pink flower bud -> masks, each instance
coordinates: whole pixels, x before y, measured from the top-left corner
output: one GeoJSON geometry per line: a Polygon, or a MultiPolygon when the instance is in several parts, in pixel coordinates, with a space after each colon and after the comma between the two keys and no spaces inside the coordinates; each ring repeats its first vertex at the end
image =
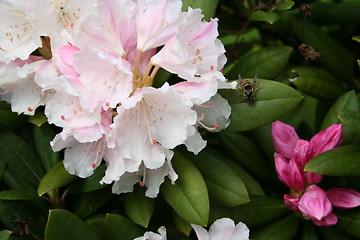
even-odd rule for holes
{"type": "Polygon", "coordinates": [[[303,166],[312,158],[312,147],[310,143],[308,141],[300,139],[300,140],[297,141],[294,148],[294,156],[293,156],[297,163],[303,166]]]}
{"type": "Polygon", "coordinates": [[[297,212],[299,211],[298,207],[298,203],[300,199],[298,198],[292,198],[290,195],[286,194],[282,197],[284,197],[284,202],[288,209],[293,210],[291,211],[297,212]]]}
{"type": "Polygon", "coordinates": [[[356,191],[351,189],[341,188],[334,188],[326,191],[326,194],[332,205],[339,208],[345,209],[352,208],[360,206],[360,193],[356,191]]]}
{"type": "Polygon", "coordinates": [[[298,203],[298,207],[299,209],[302,213],[304,217],[307,217],[313,219],[321,220],[326,216],[332,211],[332,206],[330,201],[327,197],[325,191],[323,190],[319,187],[315,185],[312,185],[308,187],[298,203]]]}
{"type": "Polygon", "coordinates": [[[289,187],[290,187],[299,191],[303,191],[305,186],[304,173],[303,169],[300,167],[294,159],[291,159],[288,166],[288,174],[289,172],[288,179],[289,187]]]}
{"type": "Polygon", "coordinates": [[[323,177],[323,175],[311,172],[305,172],[305,176],[308,183],[311,184],[316,184],[321,182],[323,177]]]}
{"type": "Polygon", "coordinates": [[[282,154],[278,153],[274,153],[275,164],[275,168],[279,179],[287,185],[289,186],[288,181],[288,174],[289,176],[288,170],[288,166],[289,162],[282,154]]]}
{"type": "Polygon", "coordinates": [[[321,131],[315,135],[311,138],[310,143],[312,145],[313,149],[313,156],[315,156],[319,154],[332,149],[340,145],[341,145],[342,139],[342,124],[334,124],[332,125],[326,129],[321,131]]]}
{"type": "Polygon", "coordinates": [[[299,138],[294,128],[289,125],[286,124],[279,121],[276,121],[272,123],[272,136],[273,142],[275,149],[275,151],[280,153],[287,158],[292,158],[295,145],[299,138]]]}
{"type": "Polygon", "coordinates": [[[312,221],[315,225],[320,226],[331,226],[336,224],[338,219],[336,215],[333,213],[329,213],[327,216],[320,220],[314,219],[312,219],[312,221]]]}

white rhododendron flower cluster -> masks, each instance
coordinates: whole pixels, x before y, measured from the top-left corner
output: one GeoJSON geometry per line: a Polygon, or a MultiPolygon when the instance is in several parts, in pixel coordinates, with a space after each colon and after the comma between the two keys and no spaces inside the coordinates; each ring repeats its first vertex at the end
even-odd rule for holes
{"type": "Polygon", "coordinates": [[[55,152],[65,149],[64,166],[68,172],[83,178],[89,177],[104,159],[108,168],[100,183],[113,184],[113,193],[131,192],[136,183],[147,187],[146,196],[155,198],[166,175],[174,182],[178,177],[172,167],[171,161],[173,154],[172,149],[184,143],[188,150],[196,154],[204,148],[206,143],[198,132],[198,127],[211,131],[218,131],[227,127],[231,110],[229,104],[216,92],[220,88],[235,88],[234,83],[228,83],[221,72],[226,61],[224,47],[218,38],[217,19],[202,21],[201,9],[189,9],[183,13],[181,0],[70,0],[66,1],[48,0],[31,1],[21,0],[0,0],[0,76],[1,98],[11,103],[12,110],[20,114],[33,115],[39,106],[43,106],[48,122],[62,128],[62,132],[56,135],[51,144],[55,152]],[[160,88],[152,87],[160,68],[178,76],[178,83],[163,83],[160,88]]]}

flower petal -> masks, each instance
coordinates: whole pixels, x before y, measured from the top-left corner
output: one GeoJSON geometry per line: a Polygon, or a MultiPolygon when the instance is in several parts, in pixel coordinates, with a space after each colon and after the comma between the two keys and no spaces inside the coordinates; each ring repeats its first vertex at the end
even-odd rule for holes
{"type": "Polygon", "coordinates": [[[292,158],[294,153],[294,148],[299,138],[294,128],[287,124],[283,123],[279,121],[276,121],[272,123],[272,136],[273,142],[275,149],[275,151],[280,153],[287,158],[292,158]]]}
{"type": "Polygon", "coordinates": [[[228,218],[223,218],[215,221],[210,227],[209,231],[210,239],[213,240],[248,240],[249,238],[249,230],[245,224],[241,222],[239,222],[235,227],[234,221],[228,218]]]}
{"type": "Polygon", "coordinates": [[[312,219],[312,221],[315,225],[320,226],[331,226],[336,224],[338,220],[337,216],[333,213],[329,213],[328,215],[320,220],[314,219],[312,219]]]}
{"type": "Polygon", "coordinates": [[[341,145],[343,132],[342,131],[342,124],[334,124],[332,125],[326,129],[321,131],[315,135],[311,138],[310,143],[312,145],[313,151],[313,156],[315,156],[319,154],[334,148],[340,145],[341,145]]]}
{"type": "Polygon", "coordinates": [[[360,206],[360,193],[354,190],[345,188],[334,188],[326,191],[326,194],[330,201],[333,206],[344,209],[352,208],[360,206]]]}
{"type": "Polygon", "coordinates": [[[325,191],[323,190],[319,187],[315,185],[312,185],[307,188],[305,193],[302,196],[298,204],[298,209],[302,212],[303,216],[308,217],[312,219],[321,220],[329,214],[332,210],[332,206],[330,201],[327,197],[325,191]]]}
{"type": "Polygon", "coordinates": [[[300,139],[300,140],[297,141],[294,148],[294,156],[293,156],[297,163],[303,166],[312,158],[312,146],[308,141],[300,139]]]}

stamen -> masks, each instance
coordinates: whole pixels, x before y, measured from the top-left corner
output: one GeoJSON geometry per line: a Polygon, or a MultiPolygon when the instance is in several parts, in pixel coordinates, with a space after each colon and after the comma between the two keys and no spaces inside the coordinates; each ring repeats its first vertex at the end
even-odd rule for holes
{"type": "Polygon", "coordinates": [[[210,67],[210,70],[213,70],[214,68],[214,66],[212,64],[210,67]]]}
{"type": "Polygon", "coordinates": [[[107,102],[105,104],[108,108],[110,104],[111,103],[107,102]]]}
{"type": "Polygon", "coordinates": [[[214,127],[209,127],[207,126],[203,123],[200,121],[204,119],[204,113],[201,113],[197,121],[199,124],[201,126],[207,130],[209,131],[213,131],[219,128],[220,125],[218,124],[214,124],[214,127]]]}
{"type": "Polygon", "coordinates": [[[61,119],[65,121],[66,119],[64,115],[61,115],[61,119]]]}
{"type": "Polygon", "coordinates": [[[96,167],[96,163],[92,163],[91,165],[93,169],[94,168],[96,167]]]}
{"type": "Polygon", "coordinates": [[[26,109],[30,112],[34,111],[33,110],[31,107],[29,107],[26,109]]]}
{"type": "Polygon", "coordinates": [[[143,174],[142,181],[139,181],[139,184],[142,188],[145,184],[146,174],[146,167],[144,167],[143,170],[143,174]]]}
{"type": "Polygon", "coordinates": [[[153,144],[156,144],[157,142],[154,138],[152,141],[153,144]]]}

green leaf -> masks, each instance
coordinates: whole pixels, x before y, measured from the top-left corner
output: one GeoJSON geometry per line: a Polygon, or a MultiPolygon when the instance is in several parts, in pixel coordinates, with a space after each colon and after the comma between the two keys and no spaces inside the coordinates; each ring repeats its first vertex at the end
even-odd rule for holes
{"type": "Polygon", "coordinates": [[[35,154],[27,143],[23,139],[11,132],[4,132],[0,134],[0,161],[7,161],[7,167],[10,171],[14,172],[23,180],[35,187],[37,187],[41,179],[44,174],[40,162],[37,158],[35,154]]]}
{"type": "Polygon", "coordinates": [[[280,5],[276,7],[277,10],[282,11],[291,9],[294,5],[295,4],[294,1],[288,0],[290,1],[286,1],[280,5]]]}
{"type": "Polygon", "coordinates": [[[3,179],[7,186],[11,189],[21,190],[28,191],[32,191],[32,190],[36,192],[36,187],[32,185],[21,177],[16,171],[10,171],[7,167],[3,173],[3,179]]]}
{"type": "Polygon", "coordinates": [[[308,162],[305,166],[305,171],[315,172],[316,173],[331,176],[360,176],[360,148],[350,145],[346,146],[341,146],[323,153],[315,157],[308,162]]]}
{"type": "Polygon", "coordinates": [[[172,214],[172,218],[175,226],[178,230],[187,236],[189,236],[192,230],[192,228],[189,222],[185,220],[176,213],[174,211],[172,214]]]}
{"type": "Polygon", "coordinates": [[[50,210],[48,220],[45,231],[45,240],[62,240],[66,239],[87,240],[101,240],[96,234],[91,227],[69,211],[61,209],[50,210]]]}
{"type": "Polygon", "coordinates": [[[1,231],[0,232],[0,240],[8,240],[12,232],[13,231],[7,230],[3,230],[1,231]]]}
{"type": "Polygon", "coordinates": [[[219,0],[209,0],[205,1],[199,0],[182,0],[183,5],[182,8],[183,11],[188,11],[188,7],[195,8],[200,8],[202,11],[203,16],[204,14],[204,18],[207,22],[208,21],[215,15],[215,11],[217,7],[219,0]]]}
{"type": "Polygon", "coordinates": [[[36,111],[36,113],[32,116],[29,117],[28,121],[36,126],[40,127],[41,126],[46,123],[48,119],[47,119],[46,115],[42,112],[40,111],[36,111]]]}
{"type": "Polygon", "coordinates": [[[305,221],[304,226],[301,232],[301,240],[318,240],[317,234],[316,233],[315,228],[313,223],[309,221],[305,221]]]}
{"type": "Polygon", "coordinates": [[[338,218],[338,222],[336,226],[341,229],[341,232],[345,232],[357,238],[358,240],[360,237],[360,215],[358,210],[349,210],[347,211],[342,211],[336,212],[336,214],[338,218]]]}
{"type": "Polygon", "coordinates": [[[355,0],[352,2],[344,2],[346,1],[338,2],[333,2],[315,1],[308,5],[314,8],[311,12],[311,20],[317,24],[322,26],[323,25],[337,25],[347,23],[358,23],[360,20],[360,16],[358,13],[360,10],[360,6],[359,1],[355,0]]]}
{"type": "Polygon", "coordinates": [[[23,115],[19,115],[16,113],[11,111],[11,108],[9,104],[4,102],[0,101],[0,130],[9,130],[15,127],[23,124],[26,123],[26,117],[23,115]]]}
{"type": "Polygon", "coordinates": [[[54,139],[55,134],[50,125],[47,124],[40,127],[35,126],[34,129],[34,138],[36,150],[37,153],[40,158],[42,165],[46,172],[48,172],[60,159],[60,155],[58,152],[54,152],[51,147],[50,145],[50,141],[54,139]]]}
{"type": "Polygon", "coordinates": [[[0,200],[0,222],[2,222],[7,228],[12,229],[16,228],[19,224],[15,221],[17,220],[21,220],[25,222],[33,222],[35,221],[35,217],[33,213],[31,211],[28,205],[27,205],[22,201],[16,201],[0,200]]]}
{"type": "Polygon", "coordinates": [[[256,11],[251,13],[249,17],[249,20],[254,21],[259,21],[266,22],[272,24],[278,20],[279,19],[279,15],[277,13],[271,12],[267,12],[259,10],[256,11]]]}
{"type": "Polygon", "coordinates": [[[89,177],[78,182],[71,186],[68,193],[78,193],[89,192],[101,189],[102,188],[109,186],[108,184],[100,184],[100,181],[103,177],[105,173],[106,167],[105,163],[100,165],[95,169],[94,174],[93,174],[89,177]]]}
{"type": "Polygon", "coordinates": [[[105,224],[108,235],[107,240],[132,240],[143,235],[144,233],[142,229],[138,226],[125,217],[115,214],[107,214],[105,224]]]}
{"type": "MultiPolygon", "coordinates": [[[[352,90],[348,92],[339,97],[336,101],[331,107],[327,113],[322,123],[321,128],[322,129],[324,129],[328,127],[332,124],[337,124],[341,123],[339,116],[341,112],[342,111],[346,109],[347,110],[357,111],[357,113],[360,109],[358,100],[356,94],[354,90],[352,90]]],[[[351,128],[345,125],[343,127],[343,136],[344,134],[343,144],[350,144],[355,134],[351,128]]]]}
{"type": "Polygon", "coordinates": [[[306,66],[299,67],[295,67],[292,71],[293,73],[297,73],[297,76],[291,79],[290,79],[296,87],[305,93],[316,98],[320,99],[329,100],[333,100],[337,98],[341,95],[345,93],[345,89],[342,87],[340,82],[332,75],[326,71],[319,68],[306,66]]]}
{"type": "Polygon", "coordinates": [[[243,78],[248,77],[254,77],[257,73],[260,78],[267,79],[275,79],[280,73],[288,63],[289,58],[292,51],[292,48],[282,45],[277,46],[272,46],[263,48],[258,51],[248,54],[240,58],[236,65],[231,69],[227,75],[227,79],[237,79],[239,73],[243,78]]]}
{"type": "Polygon", "coordinates": [[[111,189],[106,189],[102,190],[85,193],[83,193],[77,197],[75,203],[73,213],[75,214],[82,219],[87,217],[94,213],[100,208],[106,204],[110,199],[110,198],[114,196],[110,190],[111,189]]]}
{"type": "Polygon", "coordinates": [[[38,199],[39,197],[34,192],[30,192],[21,190],[5,190],[0,192],[0,199],[3,200],[25,200],[38,199]]]}
{"type": "Polygon", "coordinates": [[[257,231],[252,231],[251,236],[252,239],[262,239],[273,240],[271,239],[278,240],[292,240],[295,235],[298,228],[299,223],[298,221],[298,217],[293,214],[288,216],[287,216],[269,224],[257,231]]]}
{"type": "Polygon", "coordinates": [[[360,133],[360,113],[358,112],[352,111],[345,109],[341,111],[340,110],[339,118],[343,124],[349,127],[353,130],[359,133],[360,133]]]}
{"type": "Polygon", "coordinates": [[[235,207],[229,207],[219,206],[215,205],[211,207],[210,216],[210,223],[220,218],[227,217],[232,219],[236,222],[243,222],[250,227],[262,224],[277,218],[284,213],[287,209],[282,201],[269,197],[263,196],[259,196],[251,195],[249,203],[235,207]]]}
{"type": "Polygon", "coordinates": [[[39,196],[41,196],[46,193],[57,188],[64,186],[75,180],[77,177],[68,173],[65,169],[63,163],[63,161],[59,161],[54,167],[50,169],[48,173],[42,178],[37,191],[39,196]]]}
{"type": "Polygon", "coordinates": [[[205,180],[210,196],[226,206],[230,206],[231,207],[240,205],[245,203],[249,201],[249,197],[245,186],[242,180],[234,170],[222,160],[225,159],[218,153],[208,148],[201,151],[198,155],[193,157],[192,161],[198,169],[199,169],[205,180]]]}
{"type": "Polygon", "coordinates": [[[255,103],[244,102],[240,96],[235,96],[235,91],[232,91],[232,98],[228,98],[232,108],[231,119],[231,123],[225,131],[234,131],[239,132],[254,129],[265,125],[277,120],[287,114],[299,104],[303,97],[295,90],[287,85],[274,81],[258,79],[256,86],[256,88],[262,88],[255,93],[256,99],[255,103]]]}
{"type": "MultiPolygon", "coordinates": [[[[231,158],[235,160],[243,167],[247,170],[254,176],[267,180],[274,180],[276,177],[275,171],[273,167],[273,163],[269,161],[262,153],[259,145],[257,145],[251,140],[247,137],[238,133],[226,132],[224,131],[218,134],[218,136],[222,147],[225,151],[231,158]]],[[[274,152],[272,151],[272,157],[274,152]]]]}
{"type": "Polygon", "coordinates": [[[161,185],[161,193],[169,205],[185,220],[198,225],[206,226],[208,222],[209,208],[210,208],[209,203],[208,193],[205,182],[198,169],[188,159],[178,152],[177,151],[172,160],[172,163],[175,171],[179,176],[174,185],[168,180],[161,185]]]}
{"type": "Polygon", "coordinates": [[[147,228],[153,214],[155,205],[155,199],[149,198],[145,196],[145,190],[144,188],[136,187],[132,193],[128,193],[125,195],[124,202],[124,208],[127,215],[132,221],[141,226],[147,228]]]}
{"type": "Polygon", "coordinates": [[[247,172],[242,168],[236,162],[225,159],[224,158],[224,163],[226,164],[241,178],[245,185],[247,190],[248,194],[255,195],[260,195],[264,196],[265,194],[261,186],[256,180],[255,178],[254,178],[247,172]]]}
{"type": "Polygon", "coordinates": [[[360,36],[356,36],[352,37],[352,40],[356,41],[360,43],[360,36]]]}
{"type": "Polygon", "coordinates": [[[0,161],[0,180],[2,180],[6,165],[6,162],[4,161],[0,161]]]}

